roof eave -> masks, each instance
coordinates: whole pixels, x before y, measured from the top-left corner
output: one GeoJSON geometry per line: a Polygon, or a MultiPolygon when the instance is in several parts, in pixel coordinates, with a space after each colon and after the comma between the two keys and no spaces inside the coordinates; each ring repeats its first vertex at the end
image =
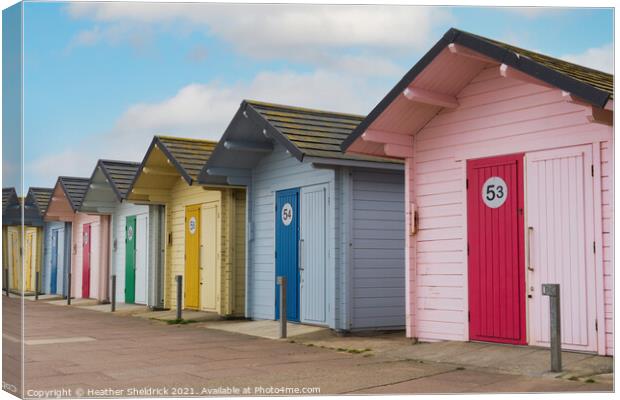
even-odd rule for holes
{"type": "Polygon", "coordinates": [[[448,44],[455,43],[482,54],[501,63],[505,64],[533,77],[557,87],[562,90],[569,92],[590,104],[602,108],[606,105],[611,95],[603,91],[555,71],[528,58],[517,56],[517,54],[468,33],[451,28],[444,35],[405,75],[340,145],[341,151],[346,151],[411,83],[439,54],[448,44]]]}
{"type": "Polygon", "coordinates": [[[158,147],[162,152],[175,167],[179,173],[187,183],[187,184],[191,186],[193,182],[193,179],[181,165],[167,148],[160,138],[156,136],[155,139],[157,143],[158,147]]]}
{"type": "Polygon", "coordinates": [[[304,155],[303,151],[296,146],[281,132],[276,128],[265,118],[249,103],[243,100],[242,105],[247,113],[248,117],[252,119],[259,127],[263,126],[269,136],[272,137],[288,151],[292,155],[299,161],[303,161],[304,155]]]}
{"type": "MultiPolygon", "coordinates": [[[[105,164],[104,160],[99,160],[98,164],[101,169],[101,170],[108,182],[113,191],[116,196],[117,200],[122,203],[123,198],[122,194],[121,194],[113,180],[109,172],[105,166],[105,164]]],[[[89,185],[91,184],[95,174],[93,172],[93,176],[91,177],[91,181],[89,181],[89,185]]]]}

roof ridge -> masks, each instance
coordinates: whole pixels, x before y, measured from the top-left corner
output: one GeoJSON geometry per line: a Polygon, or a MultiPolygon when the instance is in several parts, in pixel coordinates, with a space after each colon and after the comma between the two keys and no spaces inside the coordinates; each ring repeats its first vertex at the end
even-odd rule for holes
{"type": "Polygon", "coordinates": [[[155,138],[162,139],[166,139],[178,141],[185,141],[194,142],[205,143],[214,144],[214,145],[218,143],[218,141],[209,140],[209,139],[188,138],[177,137],[164,135],[155,135],[155,138]]]}
{"type": "Polygon", "coordinates": [[[479,38],[480,39],[488,41],[492,43],[508,46],[524,53],[522,54],[527,57],[527,53],[533,54],[560,62],[569,64],[573,66],[589,70],[598,73],[605,74],[613,78],[614,74],[595,69],[581,64],[576,64],[576,63],[543,53],[526,49],[512,44],[507,42],[504,42],[476,34],[466,31],[453,28],[455,31],[479,38]]]}
{"type": "Polygon", "coordinates": [[[129,164],[140,165],[140,162],[132,161],[115,160],[109,159],[99,159],[98,162],[105,163],[114,163],[129,164]]]}
{"type": "Polygon", "coordinates": [[[246,99],[243,101],[251,105],[261,105],[265,106],[286,108],[296,110],[313,113],[327,114],[345,116],[363,119],[365,116],[357,114],[341,112],[324,110],[315,109],[304,107],[273,103],[248,99],[246,99]]]}
{"type": "Polygon", "coordinates": [[[29,191],[32,190],[48,190],[53,191],[53,188],[43,187],[29,187],[29,191]]]}

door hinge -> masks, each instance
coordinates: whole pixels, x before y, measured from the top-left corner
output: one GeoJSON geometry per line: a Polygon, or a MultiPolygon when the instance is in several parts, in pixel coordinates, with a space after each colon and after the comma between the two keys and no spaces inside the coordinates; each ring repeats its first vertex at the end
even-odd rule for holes
{"type": "Polygon", "coordinates": [[[468,242],[467,247],[467,254],[469,257],[470,253],[470,247],[468,242]]]}
{"type": "Polygon", "coordinates": [[[591,168],[591,176],[594,177],[594,166],[592,163],[591,168]]]}
{"type": "Polygon", "coordinates": [[[471,313],[472,312],[468,311],[468,322],[472,321],[471,320],[471,313]]]}
{"type": "Polygon", "coordinates": [[[466,179],[466,189],[468,189],[469,185],[469,181],[470,180],[466,179]]]}
{"type": "Polygon", "coordinates": [[[596,318],[595,323],[595,331],[598,332],[598,321],[596,318]]]}
{"type": "Polygon", "coordinates": [[[597,242],[593,241],[593,252],[596,253],[596,243],[597,242]]]}

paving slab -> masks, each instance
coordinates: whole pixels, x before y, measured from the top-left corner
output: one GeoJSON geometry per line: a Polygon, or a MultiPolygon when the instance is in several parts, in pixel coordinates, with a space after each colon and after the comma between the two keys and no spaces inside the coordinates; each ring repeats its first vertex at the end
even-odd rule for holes
{"type": "MultiPolygon", "coordinates": [[[[221,320],[222,318],[218,313],[192,310],[183,310],[182,315],[183,320],[195,322],[212,321],[221,320]]],[[[133,316],[141,318],[163,321],[171,321],[176,320],[176,310],[166,310],[164,311],[149,311],[134,313],[133,316]]]]}
{"type": "Polygon", "coordinates": [[[524,376],[586,380],[595,375],[605,374],[613,372],[613,357],[605,357],[592,354],[563,351],[562,356],[564,369],[562,373],[550,373],[550,355],[548,349],[529,346],[518,346],[488,343],[447,341],[428,343],[416,343],[404,337],[404,332],[373,332],[353,334],[343,337],[329,331],[314,335],[308,335],[296,339],[300,343],[338,350],[359,351],[379,357],[399,360],[406,359],[440,363],[448,363],[473,368],[493,370],[503,373],[524,376]]]}
{"type": "MultiPolygon", "coordinates": [[[[287,340],[273,340],[246,334],[238,321],[205,321],[184,325],[170,325],[148,318],[136,318],[121,314],[97,312],[79,307],[59,307],[43,302],[26,302],[26,340],[40,340],[38,345],[25,346],[25,389],[48,390],[64,389],[72,391],[63,397],[97,396],[87,391],[114,389],[123,392],[114,396],[129,396],[128,388],[144,387],[150,390],[161,389],[160,395],[175,397],[230,393],[217,391],[222,388],[251,388],[248,394],[261,395],[278,394],[283,395],[304,394],[304,392],[269,393],[269,388],[280,387],[295,390],[311,390],[313,394],[354,394],[527,392],[613,390],[612,381],[591,383],[541,376],[527,376],[506,373],[495,369],[432,360],[432,345],[414,345],[400,333],[340,337],[321,330],[309,333],[303,328],[295,338],[287,340]],[[95,340],[57,343],[58,338],[75,338],[88,337],[95,340]],[[212,328],[208,325],[237,325],[232,331],[212,328]],[[414,359],[410,348],[419,348],[419,353],[430,359],[414,359]],[[307,342],[314,334],[322,345],[307,342]],[[369,351],[350,351],[366,347],[373,348],[369,351]],[[184,392],[171,392],[175,388],[184,388],[184,392]],[[405,355],[397,357],[398,350],[405,355]]],[[[477,343],[466,349],[438,343],[437,350],[445,358],[451,348],[462,356],[485,348],[477,343]]],[[[17,300],[3,299],[3,305],[17,300]]],[[[260,326],[249,331],[261,332],[260,326]]],[[[12,380],[17,377],[4,375],[12,380]]]]}
{"type": "MultiPolygon", "coordinates": [[[[279,339],[280,333],[280,322],[271,320],[241,320],[237,321],[219,321],[201,325],[206,328],[236,333],[270,339],[279,339]]],[[[287,337],[289,340],[293,338],[324,331],[329,331],[329,329],[322,327],[293,323],[287,323],[287,337]]]]}
{"type": "MultiPolygon", "coordinates": [[[[134,313],[145,312],[148,310],[148,306],[136,304],[116,303],[115,312],[120,314],[127,313],[133,314],[134,313]]],[[[105,312],[112,313],[111,304],[96,304],[92,305],[88,304],[89,305],[76,305],[77,307],[92,311],[105,312]]]]}

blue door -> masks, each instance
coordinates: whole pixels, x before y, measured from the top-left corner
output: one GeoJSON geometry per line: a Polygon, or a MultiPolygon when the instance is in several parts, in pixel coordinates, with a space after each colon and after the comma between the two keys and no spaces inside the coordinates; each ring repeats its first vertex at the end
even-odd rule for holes
{"type": "Polygon", "coordinates": [[[54,229],[52,232],[52,239],[51,260],[50,283],[50,294],[56,294],[57,288],[57,281],[58,259],[58,229],[54,229]]]}
{"type": "Polygon", "coordinates": [[[299,268],[298,264],[299,222],[299,189],[291,189],[287,190],[276,192],[276,278],[276,319],[279,319],[279,307],[280,303],[279,288],[277,284],[277,277],[282,276],[286,277],[287,285],[286,283],[287,319],[290,321],[299,321],[299,268]]]}

